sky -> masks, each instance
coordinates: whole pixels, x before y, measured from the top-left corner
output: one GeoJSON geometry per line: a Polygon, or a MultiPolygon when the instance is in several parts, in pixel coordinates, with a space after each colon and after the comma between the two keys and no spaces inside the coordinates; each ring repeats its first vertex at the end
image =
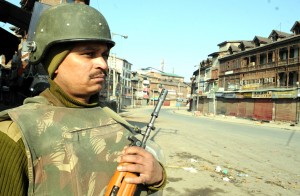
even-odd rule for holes
{"type": "MultiPolygon", "coordinates": [[[[187,0],[90,0],[90,5],[100,11],[105,17],[109,24],[111,32],[118,35],[113,36],[116,45],[111,52],[116,54],[116,56],[125,59],[132,64],[132,71],[142,68],[151,67],[161,70],[161,65],[164,61],[164,72],[173,73],[183,77],[186,82],[189,82],[191,77],[201,61],[207,59],[208,55],[218,51],[218,44],[225,41],[236,40],[252,40],[256,36],[268,37],[273,30],[277,30],[289,33],[295,22],[300,19],[299,12],[300,0],[187,0]],[[126,39],[119,35],[125,35],[129,37],[126,39]]],[[[18,6],[21,0],[7,0],[18,6]]],[[[12,25],[0,23],[1,27],[7,28],[12,25]]]]}

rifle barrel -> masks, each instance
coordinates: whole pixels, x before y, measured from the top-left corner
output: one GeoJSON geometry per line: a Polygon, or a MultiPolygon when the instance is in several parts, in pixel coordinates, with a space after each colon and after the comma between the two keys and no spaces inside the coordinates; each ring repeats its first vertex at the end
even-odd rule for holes
{"type": "Polygon", "coordinates": [[[141,147],[145,148],[147,139],[149,138],[151,130],[153,130],[155,129],[154,124],[155,119],[157,118],[164,101],[167,95],[168,91],[169,90],[163,89],[162,90],[158,99],[158,102],[151,116],[152,116],[148,125],[147,124],[147,128],[142,140],[141,147]]]}

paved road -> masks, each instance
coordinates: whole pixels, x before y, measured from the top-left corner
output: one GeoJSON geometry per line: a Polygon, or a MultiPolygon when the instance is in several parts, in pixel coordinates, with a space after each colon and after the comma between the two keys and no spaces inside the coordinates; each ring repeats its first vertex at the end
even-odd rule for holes
{"type": "MultiPolygon", "coordinates": [[[[242,120],[233,118],[217,117],[212,118],[204,117],[196,117],[183,110],[170,109],[162,108],[161,112],[155,123],[157,129],[152,134],[150,138],[159,144],[165,152],[165,164],[168,175],[168,183],[164,192],[164,196],[175,195],[269,195],[300,195],[300,150],[300,140],[299,127],[290,126],[287,124],[280,124],[260,123],[247,120],[242,120]],[[214,171],[218,166],[221,172],[214,171]]],[[[147,124],[153,108],[140,108],[127,110],[131,113],[126,113],[127,119],[142,127],[147,124]]]]}

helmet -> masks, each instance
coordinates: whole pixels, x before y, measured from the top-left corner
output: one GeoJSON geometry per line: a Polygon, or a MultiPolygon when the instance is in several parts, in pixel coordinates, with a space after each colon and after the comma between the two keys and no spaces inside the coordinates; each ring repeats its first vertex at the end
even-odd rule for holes
{"type": "Polygon", "coordinates": [[[87,5],[78,3],[66,3],[53,6],[43,12],[41,15],[34,32],[33,42],[35,46],[33,50],[30,55],[29,59],[32,64],[36,64],[40,62],[43,58],[50,47],[57,44],[62,43],[66,43],[84,41],[95,41],[107,43],[109,48],[113,47],[115,43],[112,41],[111,36],[110,30],[107,22],[103,15],[95,9],[87,5]]]}

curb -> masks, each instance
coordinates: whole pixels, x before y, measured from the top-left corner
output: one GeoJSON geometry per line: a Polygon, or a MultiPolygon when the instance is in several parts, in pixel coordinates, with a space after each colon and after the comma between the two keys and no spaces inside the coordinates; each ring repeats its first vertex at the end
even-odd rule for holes
{"type": "Polygon", "coordinates": [[[173,113],[175,113],[189,116],[193,116],[196,118],[207,118],[216,120],[229,122],[236,123],[254,125],[265,126],[269,127],[285,129],[290,130],[300,130],[300,126],[298,125],[282,122],[277,122],[273,121],[269,122],[259,121],[256,120],[239,118],[234,116],[216,115],[208,115],[198,114],[194,112],[190,112],[186,110],[172,110],[173,113]]]}

